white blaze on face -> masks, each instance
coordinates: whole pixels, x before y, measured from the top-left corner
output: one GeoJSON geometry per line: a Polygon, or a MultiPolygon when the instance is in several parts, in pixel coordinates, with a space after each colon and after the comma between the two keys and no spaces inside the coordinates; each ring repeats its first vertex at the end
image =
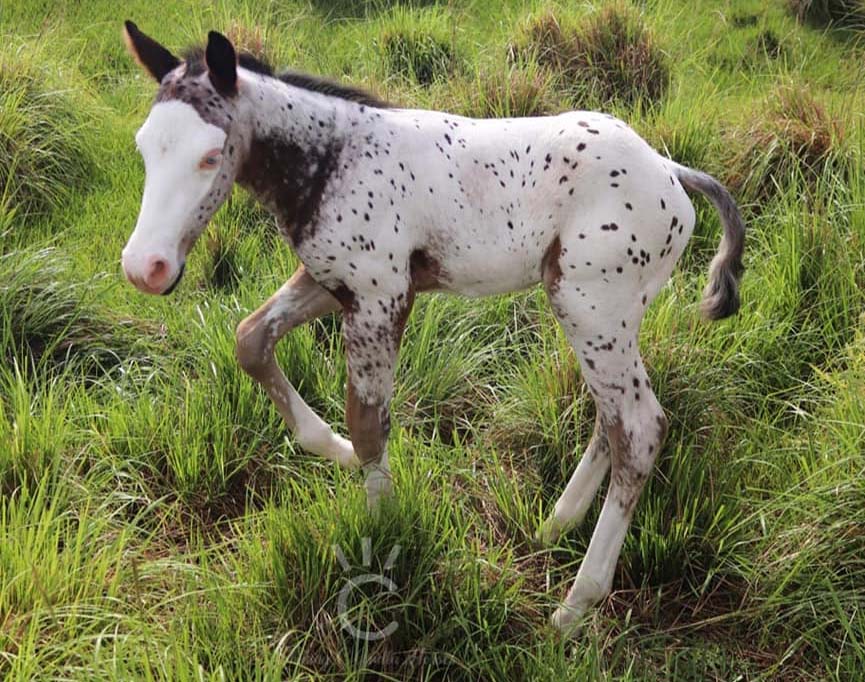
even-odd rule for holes
{"type": "Polygon", "coordinates": [[[122,253],[122,265],[128,279],[140,289],[148,293],[162,293],[175,282],[185,261],[186,252],[215,207],[202,209],[202,203],[212,188],[222,163],[222,150],[226,137],[224,130],[205,122],[191,105],[178,101],[157,103],[136,136],[136,142],[145,164],[146,177],[141,208],[136,226],[122,253]]]}

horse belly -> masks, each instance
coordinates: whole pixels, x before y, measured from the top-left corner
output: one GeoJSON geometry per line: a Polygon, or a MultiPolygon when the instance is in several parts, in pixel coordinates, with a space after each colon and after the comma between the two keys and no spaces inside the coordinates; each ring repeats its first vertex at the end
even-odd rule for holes
{"type": "Polygon", "coordinates": [[[502,294],[527,288],[540,281],[542,252],[534,248],[518,248],[492,243],[490,244],[463,245],[457,253],[455,247],[443,260],[443,269],[447,274],[445,290],[471,297],[478,297],[502,294]]]}

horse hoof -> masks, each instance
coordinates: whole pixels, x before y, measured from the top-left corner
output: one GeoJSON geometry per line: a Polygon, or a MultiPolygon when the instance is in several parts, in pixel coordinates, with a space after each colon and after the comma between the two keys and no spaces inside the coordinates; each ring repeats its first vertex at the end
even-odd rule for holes
{"type": "Polygon", "coordinates": [[[351,441],[338,435],[334,434],[334,458],[340,466],[350,470],[355,470],[359,469],[361,465],[359,460],[354,451],[351,441]]]}
{"type": "Polygon", "coordinates": [[[535,539],[538,544],[545,547],[555,545],[561,536],[562,528],[559,522],[554,516],[549,516],[541,525],[535,533],[535,539]]]}
{"type": "Polygon", "coordinates": [[[367,494],[367,503],[368,509],[372,512],[377,512],[382,500],[393,496],[393,484],[390,473],[382,470],[377,467],[374,470],[368,471],[365,483],[367,494]]]}
{"type": "Polygon", "coordinates": [[[571,638],[576,637],[580,631],[580,623],[585,611],[577,607],[573,607],[563,603],[556,609],[551,618],[551,623],[563,636],[571,638]]]}

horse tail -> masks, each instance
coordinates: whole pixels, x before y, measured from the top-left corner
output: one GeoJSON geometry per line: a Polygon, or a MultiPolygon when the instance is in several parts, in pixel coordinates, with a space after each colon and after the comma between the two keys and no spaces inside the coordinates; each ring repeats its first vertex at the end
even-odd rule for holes
{"type": "Polygon", "coordinates": [[[736,203],[727,189],[713,177],[705,173],[676,164],[675,173],[681,183],[688,191],[701,193],[706,196],[720,214],[724,232],[719,248],[709,267],[709,280],[703,293],[701,308],[703,315],[710,320],[722,319],[735,314],[740,307],[739,282],[744,270],[742,259],[744,248],[745,226],[736,203]]]}

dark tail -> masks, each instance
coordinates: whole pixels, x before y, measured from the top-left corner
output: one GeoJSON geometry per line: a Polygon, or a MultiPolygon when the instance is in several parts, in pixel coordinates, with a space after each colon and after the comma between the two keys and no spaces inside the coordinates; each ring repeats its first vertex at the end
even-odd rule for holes
{"type": "Polygon", "coordinates": [[[718,251],[710,264],[708,284],[705,289],[701,309],[706,318],[712,320],[722,319],[735,314],[740,307],[739,282],[744,270],[742,259],[744,247],[745,226],[735,201],[725,187],[708,174],[676,164],[675,172],[679,180],[686,190],[699,192],[706,196],[719,212],[723,226],[724,232],[718,251]]]}

